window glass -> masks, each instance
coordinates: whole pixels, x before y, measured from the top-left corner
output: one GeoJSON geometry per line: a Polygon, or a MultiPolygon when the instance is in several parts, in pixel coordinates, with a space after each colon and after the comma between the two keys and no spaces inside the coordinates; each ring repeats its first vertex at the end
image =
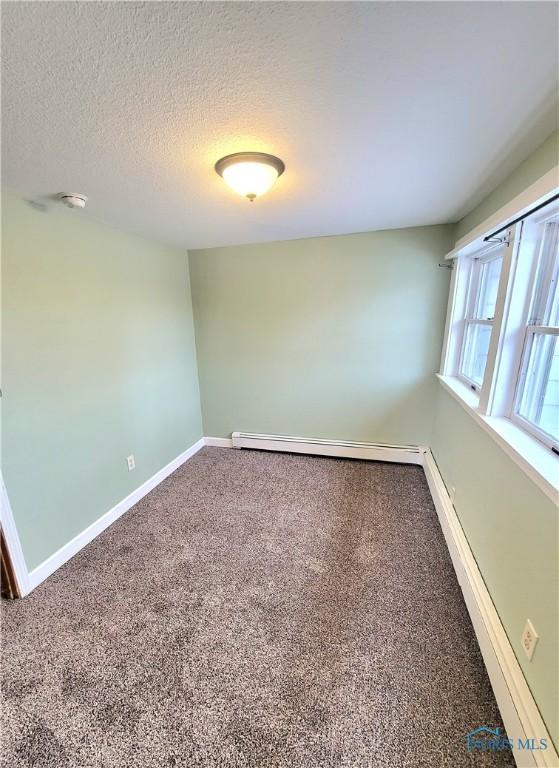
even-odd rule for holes
{"type": "Polygon", "coordinates": [[[534,303],[533,318],[534,324],[550,326],[559,326],[559,293],[557,286],[559,275],[559,221],[547,222],[544,228],[542,247],[539,261],[534,303]]]}
{"type": "Polygon", "coordinates": [[[498,287],[502,264],[502,255],[490,260],[482,262],[480,266],[480,270],[479,289],[475,314],[476,317],[482,319],[493,319],[495,311],[498,287]]]}
{"type": "Polygon", "coordinates": [[[493,249],[489,254],[475,258],[472,262],[467,302],[468,310],[464,325],[459,373],[464,378],[476,389],[481,388],[483,381],[487,360],[503,258],[501,249],[497,250],[493,249]]]}
{"type": "Polygon", "coordinates": [[[483,324],[469,323],[466,328],[462,372],[468,379],[479,386],[482,384],[486,365],[492,326],[483,324]]]}
{"type": "Polygon", "coordinates": [[[518,408],[518,414],[557,441],[559,441],[559,347],[556,334],[536,333],[532,337],[529,351],[525,365],[523,380],[523,386],[518,408]]]}
{"type": "Polygon", "coordinates": [[[536,260],[536,275],[529,320],[525,332],[521,367],[514,413],[529,423],[542,438],[551,438],[552,442],[559,442],[559,346],[557,339],[559,320],[559,292],[558,288],[559,268],[559,222],[556,217],[541,224],[541,232],[535,254],[536,260]]]}

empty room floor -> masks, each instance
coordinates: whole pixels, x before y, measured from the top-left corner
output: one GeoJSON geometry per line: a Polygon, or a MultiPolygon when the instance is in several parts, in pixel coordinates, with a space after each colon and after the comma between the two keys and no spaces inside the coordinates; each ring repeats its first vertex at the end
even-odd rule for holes
{"type": "Polygon", "coordinates": [[[510,753],[467,753],[465,734],[479,725],[503,727],[421,467],[214,448],[204,448],[26,599],[2,603],[4,708],[2,765],[45,767],[185,766],[310,768],[326,766],[412,768],[512,765],[510,753]]]}

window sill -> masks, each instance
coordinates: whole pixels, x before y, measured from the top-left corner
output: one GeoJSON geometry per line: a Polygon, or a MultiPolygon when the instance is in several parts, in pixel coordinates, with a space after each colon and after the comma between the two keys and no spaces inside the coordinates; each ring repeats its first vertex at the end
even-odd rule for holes
{"type": "Polygon", "coordinates": [[[436,374],[443,387],[526,474],[556,505],[559,501],[559,457],[552,453],[550,449],[506,418],[481,415],[478,410],[478,396],[457,378],[436,374]]]}

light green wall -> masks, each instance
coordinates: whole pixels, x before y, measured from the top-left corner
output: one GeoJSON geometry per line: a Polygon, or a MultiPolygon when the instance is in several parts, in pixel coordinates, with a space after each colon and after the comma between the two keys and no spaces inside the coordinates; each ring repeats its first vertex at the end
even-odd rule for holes
{"type": "Polygon", "coordinates": [[[3,344],[3,471],[28,567],[35,567],[202,436],[190,295],[187,254],[99,225],[75,211],[41,212],[11,195],[4,195],[2,212],[3,344]],[[125,457],[135,454],[136,470],[128,473],[125,457]]]}
{"type": "MultiPolygon", "coordinates": [[[[447,487],[455,486],[455,508],[492,599],[544,719],[556,745],[559,741],[557,701],[559,672],[557,654],[559,618],[558,570],[559,510],[445,390],[440,389],[431,449],[447,487]],[[531,619],[541,637],[531,663],[527,661],[520,644],[520,638],[527,618],[531,619]]],[[[529,157],[490,195],[457,225],[458,236],[463,236],[558,163],[556,132],[529,157]]]]}
{"type": "Polygon", "coordinates": [[[478,225],[559,163],[559,132],[555,131],[546,141],[522,163],[489,195],[457,224],[455,234],[456,239],[460,238],[478,225]]]}
{"type": "MultiPolygon", "coordinates": [[[[458,225],[378,232],[190,252],[190,265],[205,435],[226,437],[234,430],[385,442],[430,444],[447,486],[455,486],[455,507],[502,621],[549,728],[557,741],[557,714],[552,682],[557,679],[557,509],[439,385],[432,374],[438,369],[449,274],[436,266],[451,244],[451,235],[462,236],[557,163],[556,133],[458,225]],[[525,662],[518,639],[527,616],[542,635],[532,663],[525,662]]],[[[3,347],[3,470],[28,565],[33,568],[202,436],[187,255],[97,224],[73,211],[39,212],[21,200],[5,194],[2,213],[3,347]],[[124,457],[134,452],[138,469],[128,474],[124,457]]]]}
{"type": "Polygon", "coordinates": [[[557,682],[559,678],[559,662],[557,654],[559,643],[558,535],[558,509],[447,392],[441,389],[432,442],[432,450],[447,488],[455,487],[454,505],[489,592],[531,689],[555,742],[559,743],[557,697],[557,682]],[[532,662],[528,662],[521,648],[520,638],[527,618],[531,619],[540,637],[532,662]]]}
{"type": "Polygon", "coordinates": [[[228,436],[235,430],[315,437],[401,443],[429,443],[437,388],[433,374],[438,369],[449,278],[448,271],[436,266],[450,246],[451,227],[439,226],[203,250],[190,252],[191,278],[205,435],[228,436]]]}

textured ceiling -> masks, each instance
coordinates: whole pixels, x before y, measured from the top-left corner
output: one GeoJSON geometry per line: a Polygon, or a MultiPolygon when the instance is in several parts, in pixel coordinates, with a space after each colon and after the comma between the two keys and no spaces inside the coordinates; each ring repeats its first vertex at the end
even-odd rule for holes
{"type": "Polygon", "coordinates": [[[557,6],[553,3],[452,2],[416,3],[341,3],[3,2],[3,181],[5,186],[33,199],[62,191],[86,193],[91,200],[84,215],[170,243],[191,248],[455,221],[475,204],[555,128],[557,84],[557,6]],[[212,170],[221,155],[243,150],[261,150],[281,156],[288,170],[268,195],[251,204],[234,194],[212,170]]]}

